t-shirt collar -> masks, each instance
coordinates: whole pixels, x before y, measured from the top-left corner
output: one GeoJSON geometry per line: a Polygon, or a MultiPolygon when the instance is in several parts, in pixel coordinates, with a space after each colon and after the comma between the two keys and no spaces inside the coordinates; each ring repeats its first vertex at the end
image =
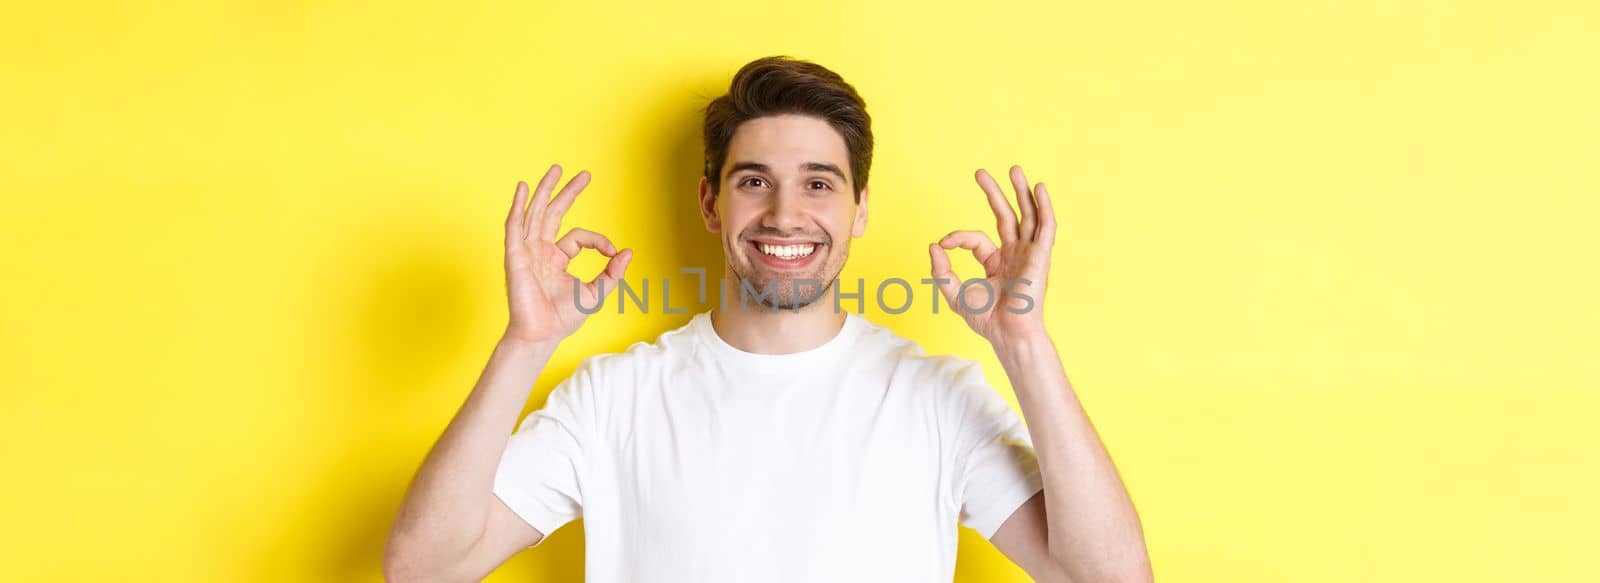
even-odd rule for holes
{"type": "Polygon", "coordinates": [[[834,364],[859,335],[863,325],[863,318],[859,315],[846,310],[844,323],[838,333],[822,345],[804,351],[784,354],[763,354],[744,351],[729,344],[717,334],[711,321],[711,310],[695,315],[691,324],[699,341],[708,346],[719,361],[744,369],[765,372],[780,372],[813,369],[834,364]]]}

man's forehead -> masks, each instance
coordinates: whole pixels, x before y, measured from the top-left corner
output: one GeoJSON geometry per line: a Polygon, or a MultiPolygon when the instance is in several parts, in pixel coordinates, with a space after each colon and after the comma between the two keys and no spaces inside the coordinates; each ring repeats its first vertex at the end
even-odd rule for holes
{"type": "Polygon", "coordinates": [[[736,129],[729,146],[729,162],[751,162],[763,164],[773,171],[807,170],[804,166],[809,163],[822,163],[844,165],[849,157],[843,137],[827,122],[810,116],[782,115],[757,118],[744,122],[736,129]]]}

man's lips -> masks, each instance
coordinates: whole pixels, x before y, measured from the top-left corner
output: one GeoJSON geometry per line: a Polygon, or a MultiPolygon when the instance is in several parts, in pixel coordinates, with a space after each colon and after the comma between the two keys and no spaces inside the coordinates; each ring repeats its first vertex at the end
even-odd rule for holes
{"type": "Polygon", "coordinates": [[[787,241],[780,239],[747,239],[746,247],[750,254],[762,263],[775,269],[786,270],[803,268],[809,266],[827,249],[825,244],[813,241],[787,241]]]}
{"type": "Polygon", "coordinates": [[[789,239],[758,237],[753,237],[747,240],[749,241],[762,244],[779,245],[800,245],[804,244],[821,245],[822,241],[814,239],[789,239]]]}

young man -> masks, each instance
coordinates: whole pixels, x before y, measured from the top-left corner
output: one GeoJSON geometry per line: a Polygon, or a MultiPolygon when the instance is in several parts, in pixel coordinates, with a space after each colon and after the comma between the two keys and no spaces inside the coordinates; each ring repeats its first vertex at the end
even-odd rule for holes
{"type": "Polygon", "coordinates": [[[697,315],[685,326],[620,353],[588,357],[507,440],[531,386],[556,347],[623,276],[633,252],[579,227],[556,239],[562,216],[590,179],[581,171],[554,194],[562,171],[553,165],[532,193],[519,181],[505,226],[510,321],[478,383],[418,471],[391,532],[383,566],[390,580],[445,581],[480,579],[513,554],[581,515],[585,519],[587,576],[592,581],[949,581],[954,573],[958,523],[972,527],[1038,581],[1149,581],[1152,576],[1139,520],[1118,475],[1069,384],[1044,323],[1041,305],[1057,223],[1043,183],[1030,188],[1020,168],[1011,168],[1017,210],[986,171],[976,175],[998,222],[999,246],[978,231],[956,231],[929,247],[934,278],[950,308],[991,343],[1017,393],[1027,428],[988,384],[974,361],[925,355],[917,345],[836,305],[834,294],[852,239],[865,231],[872,135],[862,99],[837,74],[812,63],[773,56],[748,63],[705,112],[706,166],[698,197],[707,228],[722,238],[729,297],[738,297],[740,281],[764,296],[697,315]],[[990,285],[966,285],[951,270],[946,250],[959,247],[975,253],[990,285]],[[611,257],[595,280],[580,283],[565,270],[583,247],[611,257]]]}

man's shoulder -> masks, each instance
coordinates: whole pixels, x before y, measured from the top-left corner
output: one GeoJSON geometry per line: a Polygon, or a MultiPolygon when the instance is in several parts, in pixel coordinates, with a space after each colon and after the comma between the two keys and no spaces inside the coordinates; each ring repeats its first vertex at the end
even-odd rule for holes
{"type": "Polygon", "coordinates": [[[873,352],[876,357],[892,361],[895,368],[902,374],[910,374],[925,382],[931,381],[948,385],[971,379],[975,375],[981,380],[981,365],[978,361],[951,354],[930,354],[919,342],[895,332],[889,328],[862,317],[863,327],[861,338],[863,348],[873,352]]]}
{"type": "Polygon", "coordinates": [[[693,319],[690,322],[662,332],[653,341],[637,340],[620,351],[596,353],[585,357],[579,362],[577,370],[591,375],[610,376],[649,369],[688,354],[693,350],[693,319]]]}

